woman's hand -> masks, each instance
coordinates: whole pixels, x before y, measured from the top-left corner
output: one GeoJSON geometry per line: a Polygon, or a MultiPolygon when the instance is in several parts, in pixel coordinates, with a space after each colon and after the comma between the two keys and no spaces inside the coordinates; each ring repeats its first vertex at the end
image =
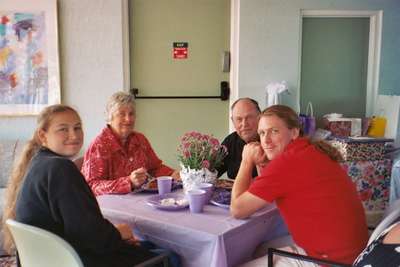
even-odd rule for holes
{"type": "Polygon", "coordinates": [[[266,164],[268,160],[259,142],[252,142],[247,144],[246,144],[243,149],[242,156],[242,161],[243,161],[249,164],[262,166],[266,164]]]}
{"type": "Polygon", "coordinates": [[[174,180],[179,181],[181,180],[180,176],[180,172],[177,170],[176,170],[170,175],[172,176],[174,180]]]}
{"type": "Polygon", "coordinates": [[[125,240],[131,239],[133,236],[133,234],[131,228],[126,224],[116,224],[115,226],[119,232],[121,236],[122,239],[125,240]]]}
{"type": "Polygon", "coordinates": [[[146,175],[147,171],[145,168],[141,167],[141,168],[134,170],[130,175],[131,185],[132,183],[133,188],[137,188],[141,186],[146,180],[146,175]]]}
{"type": "Polygon", "coordinates": [[[139,243],[139,240],[134,236],[132,231],[128,224],[116,224],[115,226],[117,230],[118,230],[120,234],[122,239],[127,242],[131,244],[135,244],[135,245],[139,243]]]}

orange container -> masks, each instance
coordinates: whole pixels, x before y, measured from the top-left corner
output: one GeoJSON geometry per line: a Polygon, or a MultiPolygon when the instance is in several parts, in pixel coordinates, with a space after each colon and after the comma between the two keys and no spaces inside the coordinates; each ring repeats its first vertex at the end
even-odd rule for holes
{"type": "Polygon", "coordinates": [[[385,133],[385,130],[387,121],[385,117],[372,117],[371,123],[369,128],[368,131],[368,136],[380,138],[378,137],[384,137],[385,133]]]}

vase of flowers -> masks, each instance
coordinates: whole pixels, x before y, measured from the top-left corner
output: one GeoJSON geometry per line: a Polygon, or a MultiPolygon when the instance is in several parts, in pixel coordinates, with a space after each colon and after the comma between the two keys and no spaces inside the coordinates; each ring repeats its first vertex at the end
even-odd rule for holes
{"type": "Polygon", "coordinates": [[[183,135],[181,142],[178,148],[178,157],[181,167],[180,176],[182,180],[183,186],[185,192],[192,189],[205,182],[214,184],[217,178],[218,173],[216,169],[223,164],[223,160],[227,154],[227,150],[225,146],[221,145],[217,139],[210,135],[203,134],[193,131],[195,132],[189,132],[183,135]]]}

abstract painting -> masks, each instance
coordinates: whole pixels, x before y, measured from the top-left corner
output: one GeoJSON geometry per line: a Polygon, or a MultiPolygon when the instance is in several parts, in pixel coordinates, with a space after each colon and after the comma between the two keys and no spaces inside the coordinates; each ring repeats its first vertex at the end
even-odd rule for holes
{"type": "MultiPolygon", "coordinates": [[[[57,39],[48,37],[57,35],[49,31],[49,20],[46,16],[56,17],[47,10],[45,5],[43,10],[35,9],[31,11],[27,10],[4,10],[0,5],[0,115],[33,115],[38,113],[43,107],[60,102],[58,63],[58,51],[51,51],[57,48],[57,39]],[[49,41],[56,42],[56,44],[49,45],[49,41]],[[55,66],[57,70],[53,70],[55,66]]],[[[43,2],[53,2],[47,0],[43,2]]],[[[17,2],[20,0],[12,0],[17,2]]]]}

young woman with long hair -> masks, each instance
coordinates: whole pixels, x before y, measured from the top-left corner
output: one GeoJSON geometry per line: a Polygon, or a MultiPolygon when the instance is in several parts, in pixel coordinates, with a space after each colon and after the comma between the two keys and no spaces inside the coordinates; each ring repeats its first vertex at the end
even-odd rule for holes
{"type": "MultiPolygon", "coordinates": [[[[80,171],[71,160],[79,151],[83,143],[83,132],[80,118],[78,114],[73,108],[63,105],[54,105],[46,108],[39,115],[36,129],[31,140],[27,144],[18,163],[14,166],[7,190],[7,199],[3,221],[12,218],[18,221],[48,230],[62,237],[74,247],[85,266],[132,266],[156,255],[137,244],[129,225],[123,224],[114,226],[102,216],[100,209],[94,196],[80,171]]],[[[11,235],[3,222],[3,228],[5,232],[5,247],[10,253],[14,249],[11,235]]]]}
{"type": "MultiPolygon", "coordinates": [[[[244,147],[241,164],[232,191],[231,212],[234,217],[241,218],[248,217],[259,209],[274,201],[279,209],[293,239],[288,238],[286,244],[275,246],[282,247],[286,250],[319,258],[351,264],[366,244],[368,235],[364,211],[354,184],[339,164],[340,154],[328,144],[320,141],[315,142],[303,137],[298,115],[289,107],[282,105],[274,105],[263,111],[258,124],[258,133],[261,141],[248,144],[244,147]],[[255,165],[262,165],[269,160],[256,179],[252,181],[251,172],[255,165]]],[[[277,256],[274,266],[300,266],[296,260],[289,259],[277,256]]],[[[267,260],[265,256],[243,266],[267,266],[267,260]]],[[[304,263],[301,266],[318,266],[312,263],[304,263]]]]}

